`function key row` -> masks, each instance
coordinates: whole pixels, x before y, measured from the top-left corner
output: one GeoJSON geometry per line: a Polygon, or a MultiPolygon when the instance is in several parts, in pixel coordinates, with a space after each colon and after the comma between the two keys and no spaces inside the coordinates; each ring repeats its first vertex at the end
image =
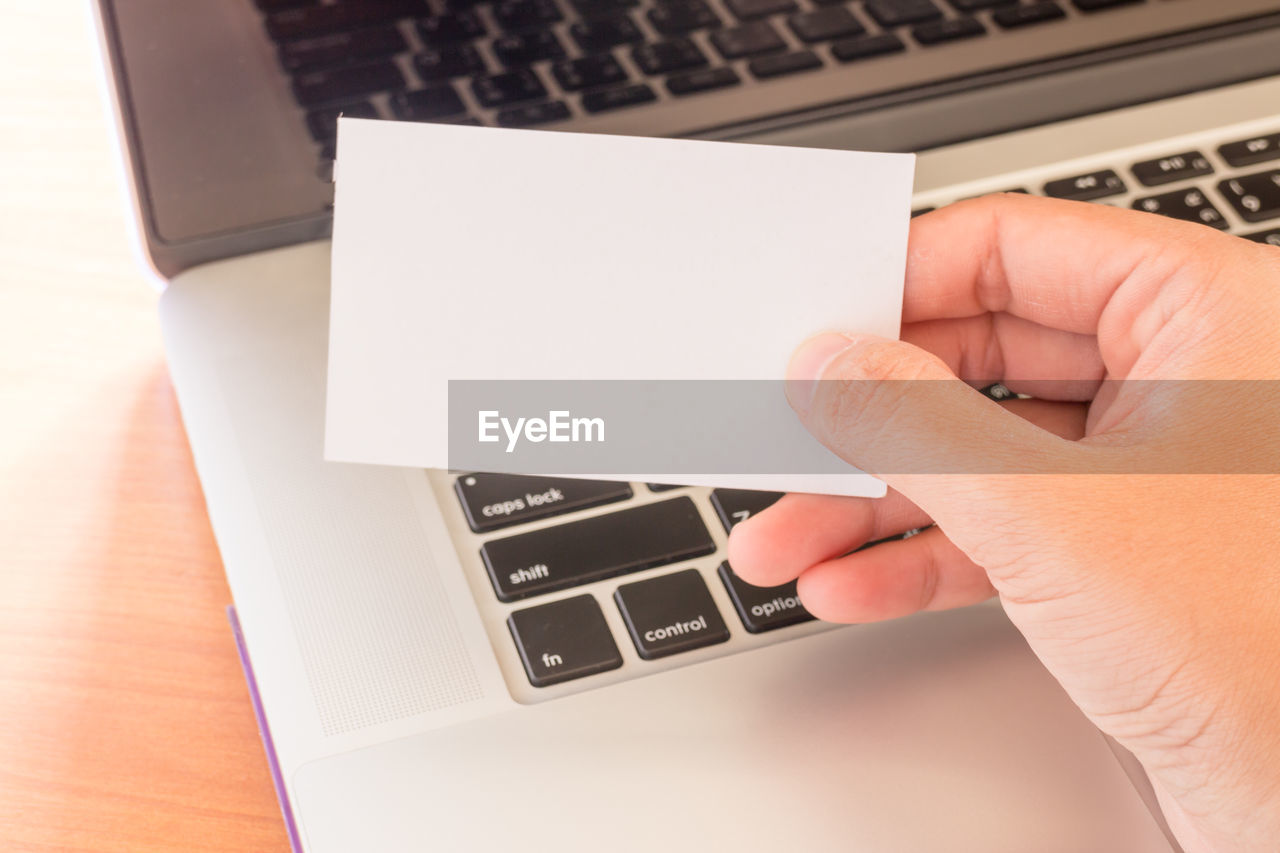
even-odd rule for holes
{"type": "MultiPolygon", "coordinates": [[[[1134,177],[1144,186],[1155,187],[1214,174],[1215,169],[1205,154],[1197,149],[1134,163],[1130,168],[1134,177]]],[[[1113,169],[1048,182],[1044,188],[1045,193],[1054,197],[1085,200],[1122,194],[1128,191],[1125,183],[1113,169]]],[[[1271,133],[1227,143],[1218,147],[1217,152],[1230,167],[1240,168],[1280,159],[1280,133],[1271,133]]]]}
{"type": "MultiPolygon", "coordinates": [[[[1216,189],[1244,221],[1255,224],[1280,217],[1280,168],[1220,181],[1216,189]]],[[[1193,186],[1165,193],[1137,198],[1131,203],[1134,209],[1206,225],[1223,231],[1230,226],[1222,213],[1200,188],[1193,186]]],[[[1140,184],[1153,187],[1214,174],[1210,161],[1200,152],[1195,150],[1137,163],[1130,168],[1140,184]]],[[[1044,187],[1045,194],[1057,198],[1091,201],[1128,193],[1128,186],[1115,170],[1108,169],[1048,182],[1044,187]]],[[[1254,163],[1280,159],[1280,135],[1224,145],[1219,150],[1225,159],[1251,157],[1254,163]]]]}

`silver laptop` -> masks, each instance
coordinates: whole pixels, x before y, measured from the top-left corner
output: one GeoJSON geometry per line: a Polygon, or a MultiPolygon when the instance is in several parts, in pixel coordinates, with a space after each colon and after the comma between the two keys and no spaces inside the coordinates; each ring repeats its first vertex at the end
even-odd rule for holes
{"type": "Polygon", "coordinates": [[[763,493],[330,464],[322,461],[332,143],[336,115],[746,140],[779,144],[919,151],[916,203],[920,211],[984,192],[1017,190],[1133,207],[1280,244],[1280,3],[1246,0],[340,0],[98,0],[100,31],[133,186],[140,236],[167,285],[160,312],[173,377],[234,599],[231,614],[291,841],[298,851],[551,850],[1176,851],[1139,766],[1084,719],[993,604],[868,626],[833,627],[811,619],[789,588],[747,587],[724,560],[727,530],[778,497],[763,493]],[[556,566],[511,580],[510,566],[556,566]]]}

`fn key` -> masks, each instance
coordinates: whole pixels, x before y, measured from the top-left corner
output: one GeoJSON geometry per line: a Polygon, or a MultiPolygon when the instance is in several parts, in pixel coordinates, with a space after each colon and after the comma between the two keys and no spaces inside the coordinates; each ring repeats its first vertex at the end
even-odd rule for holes
{"type": "Polygon", "coordinates": [[[622,659],[605,621],[601,610],[593,595],[583,595],[514,612],[508,617],[508,625],[531,684],[536,687],[543,687],[621,667],[622,659]]]}

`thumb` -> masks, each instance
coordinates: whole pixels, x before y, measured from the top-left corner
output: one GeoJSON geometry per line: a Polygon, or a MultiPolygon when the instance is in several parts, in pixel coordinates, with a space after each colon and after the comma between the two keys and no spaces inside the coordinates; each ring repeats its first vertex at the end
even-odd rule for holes
{"type": "Polygon", "coordinates": [[[1064,473],[1075,469],[1077,447],[1008,411],[961,380],[939,358],[909,343],[868,336],[824,334],[809,340],[796,351],[788,368],[787,398],[806,426],[826,447],[857,467],[880,477],[939,521],[953,510],[958,498],[970,504],[978,494],[991,498],[1020,489],[1019,484],[999,475],[1064,473]]]}

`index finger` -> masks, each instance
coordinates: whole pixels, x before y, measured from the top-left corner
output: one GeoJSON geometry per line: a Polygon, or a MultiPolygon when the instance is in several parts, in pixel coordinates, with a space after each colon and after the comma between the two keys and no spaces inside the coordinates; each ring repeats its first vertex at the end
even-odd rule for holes
{"type": "Polygon", "coordinates": [[[1008,313],[1050,328],[1078,334],[1096,335],[1108,305],[1121,302],[1116,328],[1127,331],[1138,311],[1180,272],[1197,263],[1197,249],[1207,242],[1232,239],[1208,228],[1142,213],[1077,202],[1067,202],[1019,194],[1000,194],[958,203],[913,220],[910,237],[903,314],[903,323],[970,317],[988,313],[1008,313]],[[1124,290],[1124,300],[1115,299],[1124,290]]]}

